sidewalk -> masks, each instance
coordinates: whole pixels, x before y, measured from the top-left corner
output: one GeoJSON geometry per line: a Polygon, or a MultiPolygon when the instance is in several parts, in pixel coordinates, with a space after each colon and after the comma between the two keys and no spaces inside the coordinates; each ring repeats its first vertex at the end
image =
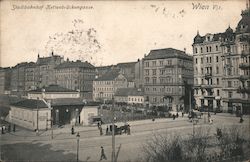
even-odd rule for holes
{"type": "MultiPolygon", "coordinates": [[[[50,129],[46,131],[45,130],[41,130],[37,136],[36,132],[19,127],[16,127],[16,132],[12,132],[1,135],[3,137],[9,134],[11,135],[8,139],[8,140],[12,140],[11,139],[20,141],[23,140],[48,140],[52,139],[52,131],[53,133],[53,139],[60,140],[64,139],[77,138],[75,137],[78,131],[79,132],[81,137],[81,138],[100,137],[100,133],[97,127],[98,126],[75,126],[74,129],[75,134],[73,136],[71,133],[71,125],[66,125],[62,128],[53,128],[53,130],[50,129]]],[[[132,128],[132,129],[137,126],[154,124],[159,123],[169,122],[169,123],[187,120],[187,116],[186,114],[183,118],[181,117],[177,118],[174,120],[171,118],[156,118],[153,122],[152,119],[143,120],[131,121],[127,121],[127,122],[132,128]]],[[[102,124],[103,134],[105,134],[106,127],[110,125],[111,124],[102,124]]],[[[120,126],[124,125],[124,122],[123,122],[114,123],[118,126],[120,126]]]]}

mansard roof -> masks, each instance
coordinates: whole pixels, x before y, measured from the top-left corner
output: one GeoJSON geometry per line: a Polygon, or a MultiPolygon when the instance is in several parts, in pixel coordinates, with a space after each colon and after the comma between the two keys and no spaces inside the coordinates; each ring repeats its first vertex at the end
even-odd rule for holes
{"type": "Polygon", "coordinates": [[[166,48],[164,49],[159,49],[151,50],[149,54],[142,59],[147,60],[162,59],[171,58],[175,58],[190,59],[191,61],[192,57],[188,55],[183,51],[171,48],[166,48]]]}
{"type": "Polygon", "coordinates": [[[75,62],[71,61],[67,61],[60,64],[55,68],[57,69],[72,68],[95,68],[93,65],[86,61],[84,62],[80,62],[82,61],[78,60],[75,62]]]}
{"type": "Polygon", "coordinates": [[[119,69],[112,69],[111,71],[107,71],[106,73],[99,77],[100,78],[95,79],[95,81],[108,81],[113,80],[118,76],[121,74],[119,69]]]}

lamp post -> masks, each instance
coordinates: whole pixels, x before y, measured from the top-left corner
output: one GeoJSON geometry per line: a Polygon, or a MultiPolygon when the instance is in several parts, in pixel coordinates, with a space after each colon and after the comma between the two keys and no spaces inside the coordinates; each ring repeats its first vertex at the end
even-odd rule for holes
{"type": "Polygon", "coordinates": [[[77,162],[79,161],[79,142],[80,136],[79,131],[76,136],[77,138],[77,162]]]}
{"type": "Polygon", "coordinates": [[[114,118],[114,97],[112,97],[112,154],[111,161],[114,162],[115,162],[115,133],[114,118]]]}
{"type": "Polygon", "coordinates": [[[37,96],[37,102],[36,107],[37,105],[36,109],[37,107],[37,122],[36,133],[38,136],[39,127],[38,126],[38,122],[39,118],[38,120],[39,116],[38,103],[39,98],[37,96]]]}

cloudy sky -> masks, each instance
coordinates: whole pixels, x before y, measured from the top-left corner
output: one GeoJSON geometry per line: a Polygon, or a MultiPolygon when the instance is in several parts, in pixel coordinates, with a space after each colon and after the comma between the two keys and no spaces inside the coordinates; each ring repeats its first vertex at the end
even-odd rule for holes
{"type": "Polygon", "coordinates": [[[222,1],[139,1],[84,1],[56,1],[52,2],[46,1],[5,1],[0,1],[1,5],[1,42],[0,65],[2,67],[13,66],[21,62],[25,62],[36,61],[38,53],[41,57],[49,56],[52,50],[56,54],[61,55],[72,60],[80,59],[90,61],[97,65],[106,65],[115,64],[120,62],[135,61],[139,58],[143,58],[152,49],[166,48],[170,47],[182,50],[186,47],[187,53],[192,54],[192,47],[193,39],[199,29],[200,34],[224,32],[229,25],[234,29],[241,17],[240,15],[241,11],[246,8],[246,0],[222,1]]]}

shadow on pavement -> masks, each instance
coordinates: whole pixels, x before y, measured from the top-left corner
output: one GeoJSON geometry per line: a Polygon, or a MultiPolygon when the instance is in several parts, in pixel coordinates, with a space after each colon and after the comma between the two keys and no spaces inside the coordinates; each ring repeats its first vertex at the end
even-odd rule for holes
{"type": "Polygon", "coordinates": [[[1,148],[1,160],[6,161],[14,161],[22,162],[26,161],[35,162],[41,161],[45,162],[48,161],[59,162],[64,161],[71,162],[76,161],[76,155],[72,153],[65,153],[64,150],[51,150],[51,145],[47,144],[46,145],[42,145],[41,143],[32,144],[22,143],[18,143],[16,144],[12,144],[2,145],[1,148]]]}

